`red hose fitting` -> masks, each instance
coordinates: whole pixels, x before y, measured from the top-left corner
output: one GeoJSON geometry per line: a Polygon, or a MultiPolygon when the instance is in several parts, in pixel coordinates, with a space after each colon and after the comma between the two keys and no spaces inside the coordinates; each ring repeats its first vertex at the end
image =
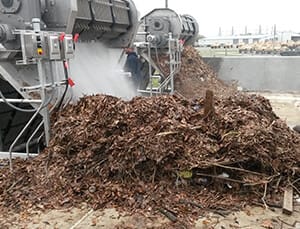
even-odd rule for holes
{"type": "Polygon", "coordinates": [[[80,36],[79,33],[76,33],[73,38],[74,42],[77,43],[79,39],[80,36]]]}

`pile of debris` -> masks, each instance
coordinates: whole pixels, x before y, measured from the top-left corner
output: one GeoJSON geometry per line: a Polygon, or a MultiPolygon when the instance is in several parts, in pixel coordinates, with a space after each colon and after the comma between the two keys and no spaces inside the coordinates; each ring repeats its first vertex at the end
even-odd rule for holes
{"type": "Polygon", "coordinates": [[[138,97],[128,101],[105,95],[89,96],[81,99],[78,104],[67,107],[60,115],[53,128],[53,136],[50,146],[39,156],[26,161],[14,160],[12,173],[8,168],[1,169],[0,182],[0,210],[8,209],[21,210],[34,207],[44,209],[77,206],[85,201],[94,208],[113,207],[121,208],[131,211],[138,210],[159,211],[174,221],[191,219],[200,214],[202,210],[237,208],[255,202],[275,203],[277,197],[276,193],[282,193],[283,188],[290,185],[300,188],[300,184],[292,182],[300,178],[300,138],[282,121],[274,114],[268,100],[260,96],[240,94],[223,99],[215,99],[209,111],[206,99],[200,99],[189,101],[177,96],[165,96],[149,98],[138,97]]]}
{"type": "Polygon", "coordinates": [[[204,96],[206,90],[212,90],[216,96],[221,97],[227,97],[236,94],[237,90],[235,85],[228,85],[220,80],[218,78],[215,72],[204,62],[199,53],[193,46],[188,46],[183,49],[182,55],[182,60],[180,72],[176,75],[175,82],[175,87],[176,91],[187,98],[193,98],[197,97],[204,96]]]}
{"type": "MultiPolygon", "coordinates": [[[[237,93],[237,86],[234,84],[227,84],[219,79],[218,78],[216,73],[211,69],[209,65],[204,62],[198,51],[194,47],[190,46],[185,46],[182,53],[180,71],[176,74],[175,79],[175,87],[176,93],[183,96],[188,99],[202,97],[205,95],[205,91],[209,90],[213,91],[216,96],[222,98],[228,97],[237,93]]],[[[169,75],[170,71],[169,66],[169,56],[160,54],[159,57],[155,56],[152,57],[158,65],[161,71],[165,75],[169,75]]]]}

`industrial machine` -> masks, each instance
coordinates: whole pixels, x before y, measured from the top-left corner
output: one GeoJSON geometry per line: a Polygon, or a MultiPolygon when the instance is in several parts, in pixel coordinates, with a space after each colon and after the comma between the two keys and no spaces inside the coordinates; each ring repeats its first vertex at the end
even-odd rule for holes
{"type": "MultiPolygon", "coordinates": [[[[50,137],[50,113],[61,107],[69,101],[73,101],[85,94],[102,93],[110,93],[102,89],[108,87],[102,85],[102,79],[113,82],[119,79],[106,79],[107,75],[112,76],[116,73],[107,72],[108,66],[116,66],[121,55],[123,48],[131,45],[137,29],[138,23],[137,10],[132,0],[0,0],[0,53],[0,151],[9,153],[11,159],[13,152],[26,150],[28,154],[34,145],[35,149],[40,143],[48,145],[50,137]]],[[[126,85],[122,83],[122,88],[126,85]]]]}
{"type": "Polygon", "coordinates": [[[174,75],[180,70],[181,56],[182,49],[184,45],[192,45],[195,43],[199,30],[198,24],[192,16],[188,15],[180,15],[171,9],[167,8],[158,8],[160,9],[155,9],[140,19],[138,31],[135,41],[135,45],[137,48],[138,53],[141,57],[143,61],[143,66],[142,70],[143,74],[143,79],[140,85],[141,92],[160,93],[167,91],[174,92],[174,75]],[[157,77],[152,74],[159,75],[160,85],[153,89],[151,81],[150,88],[147,89],[150,79],[157,77]],[[165,64],[162,65],[162,62],[167,62],[167,69],[165,64]]]}

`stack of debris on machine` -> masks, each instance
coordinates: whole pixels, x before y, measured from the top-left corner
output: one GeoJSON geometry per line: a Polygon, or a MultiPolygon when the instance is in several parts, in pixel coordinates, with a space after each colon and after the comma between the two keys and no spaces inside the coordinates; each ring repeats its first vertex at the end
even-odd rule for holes
{"type": "Polygon", "coordinates": [[[191,78],[196,79],[193,99],[188,99],[187,89],[181,89],[180,95],[167,95],[148,98],[144,97],[137,97],[129,101],[106,95],[85,96],[76,104],[67,106],[57,117],[52,129],[53,136],[49,147],[37,157],[28,160],[14,159],[12,172],[7,165],[1,169],[0,182],[0,208],[3,213],[7,210],[22,211],[26,209],[48,209],[80,206],[84,201],[96,209],[111,207],[127,211],[160,212],[174,222],[189,224],[204,211],[209,210],[225,214],[226,210],[239,209],[248,204],[282,206],[282,193],[286,187],[291,186],[300,189],[300,151],[300,136],[288,127],[286,123],[275,115],[268,100],[261,96],[232,93],[234,90],[223,84],[202,64],[192,50],[183,55],[183,68],[179,77],[181,88],[191,78]],[[221,90],[229,94],[225,97],[214,96],[212,90],[204,93],[206,89],[214,89],[217,95],[221,90]]]}
{"type": "MultiPolygon", "coordinates": [[[[182,95],[186,98],[204,97],[206,90],[212,90],[216,96],[224,98],[234,94],[237,92],[236,86],[227,84],[219,79],[216,74],[211,68],[210,66],[205,63],[199,53],[194,47],[190,46],[186,46],[182,52],[182,56],[180,70],[175,77],[175,87],[176,93],[182,95]]],[[[155,56],[151,57],[157,62],[160,69],[164,74],[164,75],[168,75],[170,73],[169,66],[169,56],[165,55],[155,56]]]]}
{"type": "Polygon", "coordinates": [[[196,49],[191,46],[186,46],[182,54],[182,62],[180,72],[176,75],[175,82],[175,87],[176,91],[187,98],[192,98],[197,97],[204,96],[206,90],[212,90],[216,96],[221,97],[227,97],[236,93],[237,91],[235,85],[228,85],[219,79],[218,79],[216,74],[203,60],[196,49]]]}

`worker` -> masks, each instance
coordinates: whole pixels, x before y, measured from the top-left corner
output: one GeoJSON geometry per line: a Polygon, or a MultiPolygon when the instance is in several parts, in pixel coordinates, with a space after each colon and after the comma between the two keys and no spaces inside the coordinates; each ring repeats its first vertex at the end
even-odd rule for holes
{"type": "Polygon", "coordinates": [[[133,48],[129,47],[130,48],[125,48],[125,52],[127,55],[127,57],[124,68],[124,71],[132,73],[131,74],[134,86],[137,89],[139,89],[140,84],[141,80],[141,63],[139,58],[133,48]]]}

